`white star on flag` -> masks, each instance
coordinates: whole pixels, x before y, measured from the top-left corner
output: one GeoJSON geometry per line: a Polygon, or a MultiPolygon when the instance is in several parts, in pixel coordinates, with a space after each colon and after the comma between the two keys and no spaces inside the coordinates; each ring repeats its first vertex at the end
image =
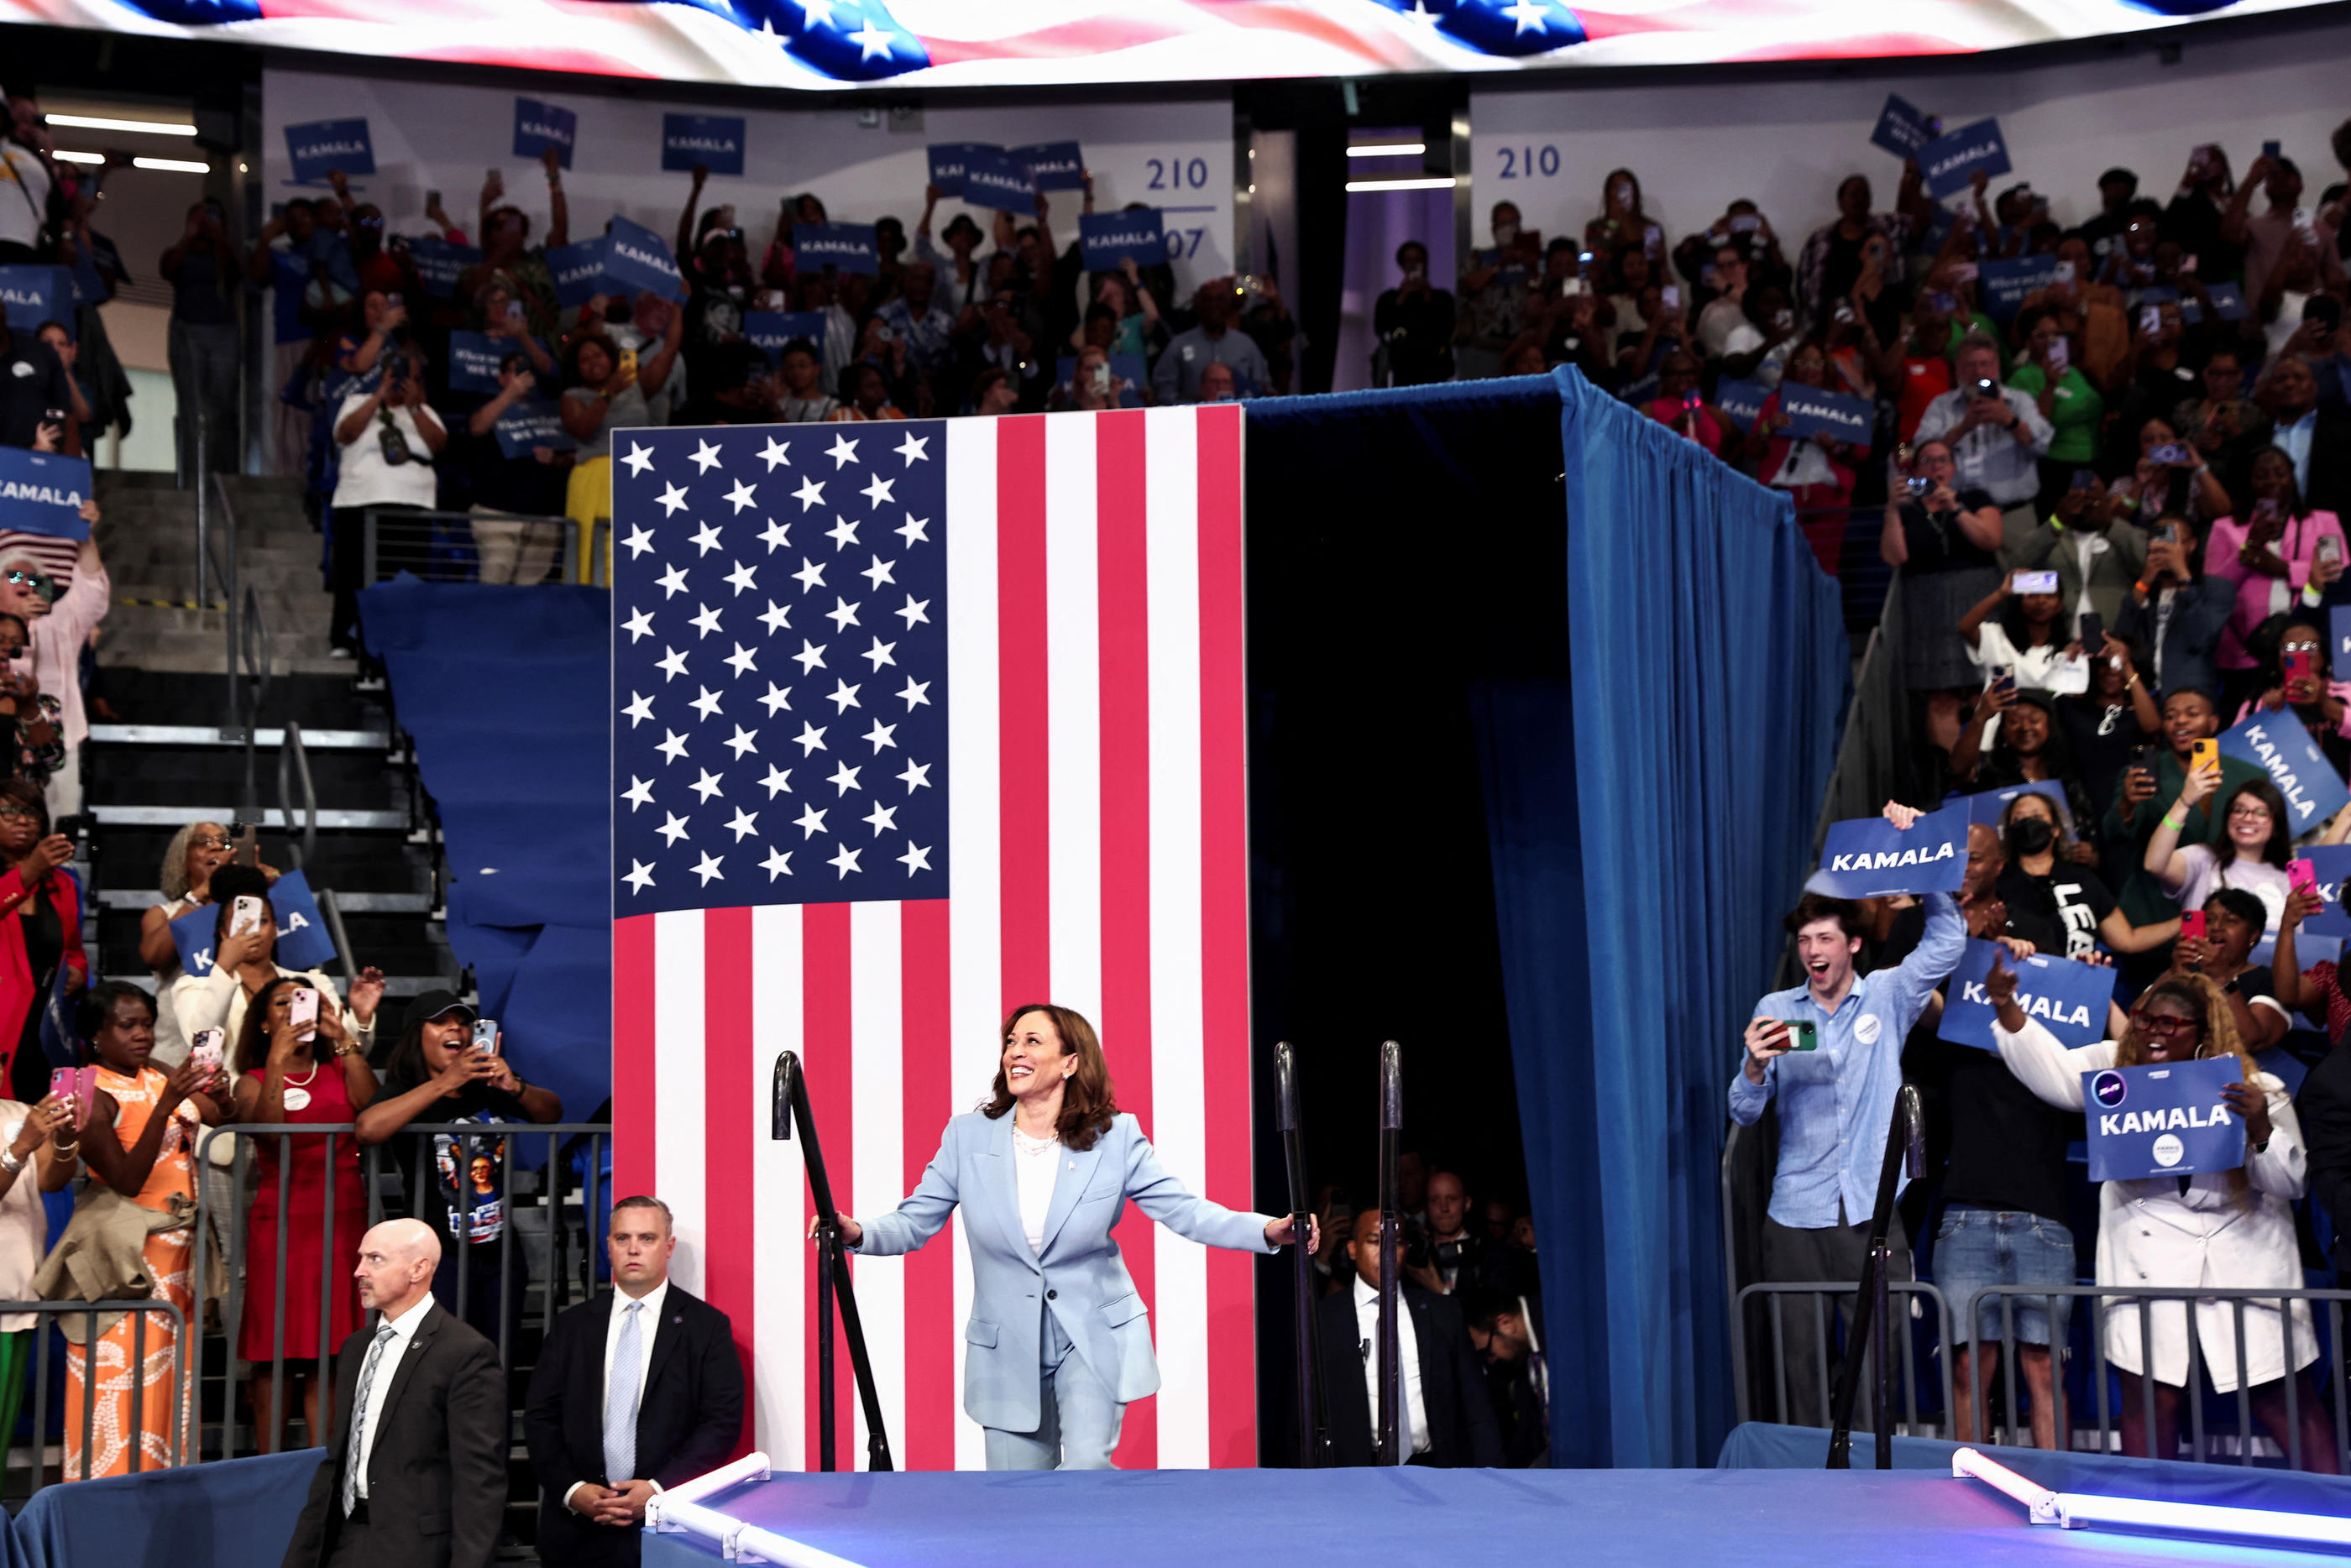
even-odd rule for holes
{"type": "Polygon", "coordinates": [[[825,618],[834,621],[837,635],[850,626],[860,624],[857,616],[858,606],[836,596],[836,606],[833,610],[825,612],[825,618]]]}
{"type": "Polygon", "coordinates": [[[672,565],[657,580],[659,586],[664,590],[664,598],[673,597],[686,589],[686,568],[681,566],[672,565]]]}
{"type": "Polygon", "coordinates": [[[653,633],[653,616],[650,610],[641,608],[631,615],[624,624],[624,628],[630,635],[632,643],[653,633]]]}
{"type": "Polygon", "coordinates": [[[823,483],[811,477],[804,477],[801,486],[793,493],[795,498],[800,501],[804,512],[823,502],[823,483]]]}
{"type": "Polygon", "coordinates": [[[650,552],[653,546],[653,537],[650,530],[640,524],[633,527],[622,542],[624,545],[631,553],[631,558],[635,559],[650,552]]]}
{"type": "Polygon", "coordinates": [[[837,472],[846,462],[857,461],[857,442],[847,438],[845,434],[837,434],[834,443],[825,452],[835,461],[837,472]]]}
{"type": "Polygon", "coordinates": [[[654,464],[650,450],[632,442],[632,448],[622,462],[632,472],[632,476],[641,476],[654,464]]]}
{"type": "Polygon", "coordinates": [[[791,658],[802,664],[803,677],[817,668],[825,668],[823,655],[826,645],[814,645],[804,638],[802,649],[791,658]]]}
{"type": "Polygon", "coordinates": [[[857,694],[862,687],[837,679],[834,691],[830,694],[827,699],[835,702],[837,714],[843,712],[850,707],[861,706],[857,694]]]}
{"type": "Polygon", "coordinates": [[[1503,15],[1512,17],[1516,25],[1513,36],[1521,35],[1531,29],[1540,33],[1548,33],[1544,6],[1541,0],[1515,0],[1514,4],[1500,8],[1503,15]]]}
{"type": "Polygon", "coordinates": [[[876,508],[883,503],[892,499],[892,493],[895,481],[883,478],[877,473],[872,476],[869,484],[862,493],[867,496],[870,506],[876,508]]]}
{"type": "Polygon", "coordinates": [[[673,848],[679,840],[691,837],[686,819],[679,814],[669,813],[663,826],[658,830],[673,848]]]}
{"type": "Polygon", "coordinates": [[[789,688],[780,687],[772,680],[768,684],[768,691],[759,701],[766,707],[770,717],[779,711],[789,711],[789,688]]]}
{"type": "Polygon", "coordinates": [[[857,534],[858,524],[837,514],[835,526],[826,533],[835,543],[837,552],[841,548],[858,542],[857,534]]]}
{"type": "Polygon", "coordinates": [[[917,682],[910,679],[905,688],[895,694],[906,702],[909,711],[917,705],[928,705],[929,700],[926,694],[931,682],[925,681],[917,682]]]}
{"type": "Polygon", "coordinates": [[[794,738],[797,743],[802,744],[804,758],[815,750],[826,749],[823,739],[827,727],[819,727],[805,722],[800,735],[794,738]]]}
{"type": "Polygon", "coordinates": [[[858,778],[862,768],[850,766],[845,760],[837,764],[835,772],[826,781],[835,785],[837,795],[845,794],[850,789],[862,789],[858,778]]]}
{"type": "Polygon", "coordinates": [[[929,437],[917,437],[909,432],[895,450],[904,462],[910,465],[916,461],[928,461],[926,449],[929,437]]]}
{"type": "Polygon", "coordinates": [[[736,841],[739,843],[742,839],[757,830],[757,813],[739,806],[726,826],[734,833],[736,841]]]}
{"type": "Polygon", "coordinates": [[[652,781],[632,775],[631,787],[622,793],[621,797],[631,803],[632,812],[645,805],[653,804],[652,781]]]}
{"type": "Polygon", "coordinates": [[[632,692],[632,701],[622,711],[631,721],[631,726],[632,730],[640,723],[653,719],[653,697],[644,694],[632,692]]]}
{"type": "Polygon", "coordinates": [[[927,776],[931,764],[919,764],[910,762],[906,769],[895,776],[906,784],[907,793],[911,795],[914,789],[931,787],[927,776]]]}
{"type": "Polygon", "coordinates": [[[726,743],[738,761],[743,755],[757,752],[756,736],[743,726],[737,723],[733,737],[726,743]]]}
{"type": "Polygon", "coordinates": [[[690,618],[689,623],[698,628],[701,639],[709,636],[719,631],[721,612],[717,607],[698,604],[696,616],[690,618]]]}
{"type": "Polygon", "coordinates": [[[735,648],[735,652],[723,661],[734,669],[737,677],[754,671],[756,668],[756,652],[737,641],[735,648]]]}
{"type": "Polygon", "coordinates": [[[878,556],[872,556],[868,568],[857,574],[867,578],[872,590],[876,590],[885,583],[894,584],[893,564],[883,562],[878,556]]]}
{"type": "Polygon", "coordinates": [[[719,776],[709,769],[703,769],[700,776],[692,787],[700,797],[703,804],[706,804],[713,796],[723,796],[723,782],[719,776]]]}
{"type": "Polygon", "coordinates": [[[877,803],[872,811],[862,819],[872,826],[873,836],[878,837],[884,830],[894,830],[896,808],[881,805],[877,803]]]}
{"type": "Polygon", "coordinates": [[[706,887],[713,879],[723,879],[723,874],[720,868],[722,862],[721,857],[716,854],[705,851],[693,870],[702,878],[703,885],[706,887]]]}
{"type": "Polygon", "coordinates": [[[804,593],[824,586],[823,566],[804,556],[801,569],[790,576],[800,583],[804,593]]]}
{"type": "Polygon", "coordinates": [[[738,481],[728,492],[725,498],[732,504],[737,514],[755,504],[754,486],[748,481],[738,481]]]}
{"type": "Polygon", "coordinates": [[[862,851],[850,849],[844,843],[839,848],[835,856],[826,862],[836,867],[840,877],[844,879],[851,872],[859,870],[859,858],[862,851]]]}
{"type": "Polygon", "coordinates": [[[778,630],[789,628],[789,608],[770,600],[766,610],[758,618],[768,629],[769,636],[778,630]]]}
{"type": "Polygon", "coordinates": [[[649,863],[632,859],[632,870],[622,878],[637,892],[641,894],[655,883],[652,867],[649,863]]]}
{"type": "Polygon", "coordinates": [[[657,666],[664,671],[666,679],[673,680],[685,675],[687,656],[684,651],[670,649],[665,646],[664,658],[657,661],[657,666]]]}
{"type": "Polygon", "coordinates": [[[783,441],[769,436],[758,456],[766,462],[768,472],[772,472],[779,466],[789,466],[787,444],[783,441]]]}
{"type": "Polygon", "coordinates": [[[756,566],[737,561],[725,578],[734,588],[736,595],[756,588],[756,566]]]}
{"type": "Polygon", "coordinates": [[[905,865],[910,877],[920,870],[931,869],[928,857],[930,851],[927,846],[918,846],[910,845],[905,853],[894,858],[898,863],[905,865]]]}
{"type": "Polygon", "coordinates": [[[883,725],[877,718],[872,727],[862,738],[870,743],[876,753],[885,747],[895,749],[896,743],[893,738],[897,725],[883,725]]]}
{"type": "Polygon", "coordinates": [[[673,483],[666,485],[657,503],[664,508],[665,515],[674,515],[687,505],[685,492],[682,485],[673,483]]]}
{"type": "Polygon", "coordinates": [[[904,524],[900,528],[892,531],[903,538],[909,548],[916,544],[927,542],[927,519],[918,519],[908,514],[904,524]]]}
{"type": "Polygon", "coordinates": [[[762,868],[768,871],[771,882],[779,875],[790,875],[789,854],[771,845],[768,855],[760,863],[762,868]]]}
{"type": "Polygon", "coordinates": [[[909,593],[904,607],[892,613],[904,618],[909,632],[917,624],[928,623],[927,607],[930,601],[926,599],[919,600],[909,593]]]}
{"type": "Polygon", "coordinates": [[[705,522],[693,535],[691,542],[697,546],[697,558],[720,547],[721,540],[720,530],[716,524],[705,522]]]}
{"type": "Polygon", "coordinates": [[[893,665],[896,661],[893,654],[897,643],[892,642],[885,643],[876,636],[872,642],[872,646],[862,656],[871,660],[877,674],[880,668],[885,665],[893,665]]]}
{"type": "Polygon", "coordinates": [[[789,543],[789,524],[770,518],[758,536],[767,545],[769,555],[780,546],[788,546],[789,543]]]}
{"type": "Polygon", "coordinates": [[[810,27],[837,27],[831,17],[833,5],[842,0],[798,0],[804,16],[804,26],[810,27]]]}
{"type": "Polygon", "coordinates": [[[789,792],[789,778],[791,770],[779,767],[770,763],[766,777],[760,782],[768,791],[768,798],[772,800],[778,794],[789,792]]]}
{"type": "Polygon", "coordinates": [[[666,737],[655,749],[661,752],[672,763],[684,759],[687,753],[687,739],[682,734],[674,731],[665,732],[666,737]]]}
{"type": "Polygon", "coordinates": [[[704,722],[717,714],[721,711],[722,694],[705,686],[695,700],[689,705],[695,709],[704,722]]]}
{"type": "Polygon", "coordinates": [[[803,829],[804,841],[818,833],[826,831],[825,821],[827,811],[817,808],[810,803],[805,806],[800,816],[795,820],[795,824],[803,829]]]}
{"type": "Polygon", "coordinates": [[[717,445],[705,439],[698,441],[696,449],[690,459],[703,474],[706,474],[712,469],[720,465],[723,460],[717,445]]]}

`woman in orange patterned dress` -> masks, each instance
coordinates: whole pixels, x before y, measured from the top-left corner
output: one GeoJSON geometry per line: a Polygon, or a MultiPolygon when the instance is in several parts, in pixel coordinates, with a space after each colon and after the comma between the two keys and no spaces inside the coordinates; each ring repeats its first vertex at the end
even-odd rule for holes
{"type": "MultiPolygon", "coordinates": [[[[183,1224],[151,1232],[142,1252],[155,1299],[174,1302],[187,1320],[195,1311],[190,1274],[194,1194],[194,1152],[202,1124],[219,1124],[222,1113],[204,1091],[218,1089],[219,1069],[191,1061],[168,1075],[147,1064],[154,1042],[155,1004],[144,991],[125,982],[109,982],[94,989],[82,1005],[98,1067],[92,1109],[78,1149],[92,1179],[149,1210],[183,1212],[183,1224]]],[[[174,1455],[172,1395],[175,1385],[184,1392],[179,1419],[185,1423],[193,1379],[179,1365],[178,1334],[167,1314],[127,1314],[88,1348],[69,1349],[64,1417],[66,1449],[63,1476],[74,1480],[130,1473],[134,1442],[141,1471],[168,1468],[174,1455]],[[92,1356],[98,1378],[89,1454],[82,1449],[92,1356]]]]}

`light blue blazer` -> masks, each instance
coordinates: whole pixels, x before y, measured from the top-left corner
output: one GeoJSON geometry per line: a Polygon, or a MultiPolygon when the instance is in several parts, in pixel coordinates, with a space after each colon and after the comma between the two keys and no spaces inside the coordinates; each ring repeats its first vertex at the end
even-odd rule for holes
{"type": "Polygon", "coordinates": [[[892,1212],[862,1221],[862,1254],[885,1256],[916,1251],[963,1206],[974,1280],[973,1309],[966,1326],[965,1410],[981,1425],[1007,1431],[1029,1432],[1040,1426],[1041,1309],[1053,1311],[1067,1338],[1123,1403],[1143,1398],[1161,1386],[1145,1309],[1110,1233],[1127,1200],[1181,1236],[1207,1245],[1270,1253],[1265,1216],[1234,1211],[1190,1194],[1160,1163],[1133,1115],[1121,1114],[1088,1151],[1061,1151],[1041,1253],[1031,1252],[1019,1219],[1011,1111],[995,1121],[976,1111],[955,1116],[915,1191],[892,1212]]]}

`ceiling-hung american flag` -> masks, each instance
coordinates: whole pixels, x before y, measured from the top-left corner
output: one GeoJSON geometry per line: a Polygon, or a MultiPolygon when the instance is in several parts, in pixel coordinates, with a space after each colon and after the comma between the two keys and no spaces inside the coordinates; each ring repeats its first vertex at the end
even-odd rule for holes
{"type": "MultiPolygon", "coordinates": [[[[800,1144],[768,1141],[769,1072],[779,1050],[801,1054],[836,1201],[856,1216],[886,1210],[915,1185],[950,1116],[986,1099],[1008,1007],[1049,999],[1081,1010],[1102,1032],[1121,1107],[1134,1112],[1170,1168],[1213,1200],[1249,1208],[1240,410],[1225,406],[997,419],[616,431],[613,443],[615,1189],[659,1193],[676,1211],[679,1278],[730,1314],[753,1381],[750,1441],[786,1468],[812,1468],[816,1452],[814,1282],[800,1144]]],[[[1118,1462],[1134,1468],[1256,1462],[1250,1260],[1184,1241],[1129,1209],[1115,1234],[1151,1313],[1163,1390],[1128,1408],[1118,1462]]],[[[887,1431],[902,1469],[981,1468],[982,1438],[959,1401],[970,1267],[958,1221],[915,1255],[852,1264],[887,1431]]],[[[837,1362],[841,1462],[862,1464],[865,1433],[843,1344],[837,1362]]]]}

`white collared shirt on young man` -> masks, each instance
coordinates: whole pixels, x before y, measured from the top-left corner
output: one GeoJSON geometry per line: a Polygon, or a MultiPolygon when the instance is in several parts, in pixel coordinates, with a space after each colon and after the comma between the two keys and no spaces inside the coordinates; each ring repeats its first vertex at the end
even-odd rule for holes
{"type": "MultiPolygon", "coordinates": [[[[1421,1381],[1421,1366],[1413,1317],[1399,1291],[1397,1302],[1398,1338],[1406,1419],[1407,1456],[1428,1453],[1431,1442],[1421,1381]]],[[[1359,1333],[1359,1352],[1364,1362],[1374,1441],[1377,1442],[1379,1420],[1378,1292],[1358,1274],[1352,1288],[1359,1333]]]]}

